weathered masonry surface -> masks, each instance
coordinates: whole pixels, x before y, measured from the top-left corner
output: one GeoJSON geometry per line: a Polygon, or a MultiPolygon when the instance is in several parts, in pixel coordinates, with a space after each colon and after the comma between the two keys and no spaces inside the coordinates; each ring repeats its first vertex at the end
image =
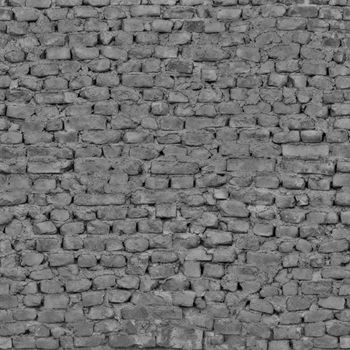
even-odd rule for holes
{"type": "Polygon", "coordinates": [[[350,349],[350,0],[30,0],[0,0],[0,349],[72,349],[293,350],[350,349]]]}

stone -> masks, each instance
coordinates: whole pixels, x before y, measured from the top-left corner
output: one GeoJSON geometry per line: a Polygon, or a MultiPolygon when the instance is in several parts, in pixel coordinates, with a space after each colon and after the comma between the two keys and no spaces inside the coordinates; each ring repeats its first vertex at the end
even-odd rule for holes
{"type": "Polygon", "coordinates": [[[273,340],[269,342],[269,346],[268,350],[290,350],[289,342],[285,340],[273,340]]]}
{"type": "Polygon", "coordinates": [[[344,104],[336,103],[332,105],[331,108],[332,115],[337,116],[341,116],[349,114],[350,108],[350,104],[344,104]]]}
{"type": "Polygon", "coordinates": [[[328,296],[330,297],[320,299],[319,301],[319,305],[323,308],[328,309],[334,309],[339,310],[344,309],[345,303],[345,299],[342,297],[328,296]]]}
{"type": "Polygon", "coordinates": [[[350,70],[348,62],[349,0],[266,1],[257,0],[0,0],[0,260],[0,349],[106,349],[309,350],[349,348],[350,267],[349,263],[350,185],[350,70]]]}
{"type": "Polygon", "coordinates": [[[229,334],[239,334],[242,326],[240,322],[226,319],[219,319],[214,321],[214,330],[219,333],[228,335],[229,334]]]}
{"type": "Polygon", "coordinates": [[[323,347],[333,348],[337,346],[338,342],[338,338],[337,337],[333,337],[328,335],[324,335],[324,336],[317,338],[315,338],[314,343],[316,346],[323,347]]]}
{"type": "Polygon", "coordinates": [[[55,225],[50,221],[44,221],[46,222],[42,222],[35,224],[34,228],[34,232],[37,234],[52,234],[56,233],[57,229],[55,225]]]}
{"type": "Polygon", "coordinates": [[[17,297],[13,295],[0,294],[0,309],[9,309],[16,308],[18,304],[17,297]]]}
{"type": "Polygon", "coordinates": [[[68,305],[69,300],[67,296],[62,294],[49,294],[51,295],[46,295],[44,298],[44,308],[55,309],[66,309],[66,308],[68,305]]]}
{"type": "Polygon", "coordinates": [[[336,205],[345,206],[346,206],[350,205],[350,194],[346,191],[341,191],[336,193],[335,202],[336,205]]]}
{"type": "Polygon", "coordinates": [[[293,158],[310,159],[310,160],[328,156],[329,152],[329,148],[327,145],[307,146],[282,145],[282,152],[285,157],[293,158]]]}
{"type": "Polygon", "coordinates": [[[260,61],[260,56],[259,49],[249,47],[245,47],[243,48],[238,48],[236,52],[237,57],[241,59],[249,61],[258,62],[260,61]]]}
{"type": "Polygon", "coordinates": [[[40,11],[30,8],[14,8],[14,13],[16,20],[21,21],[35,21],[38,19],[40,15],[40,11]]]}
{"type": "Polygon", "coordinates": [[[240,17],[242,13],[242,10],[240,9],[222,9],[218,11],[217,15],[217,19],[220,20],[238,20],[240,17]]]}
{"type": "Polygon", "coordinates": [[[175,327],[171,329],[167,328],[162,328],[157,336],[157,344],[163,347],[174,347],[189,348],[195,350],[201,349],[201,344],[203,337],[203,330],[188,328],[175,327]]]}
{"type": "Polygon", "coordinates": [[[152,76],[144,74],[124,74],[122,78],[122,82],[125,86],[134,87],[139,87],[137,88],[144,87],[152,87],[153,85],[153,81],[152,76]]]}
{"type": "Polygon", "coordinates": [[[256,311],[264,313],[271,314],[273,313],[273,306],[268,302],[264,300],[263,300],[255,299],[257,300],[252,300],[250,304],[250,309],[256,311]]]}
{"type": "Polygon", "coordinates": [[[69,293],[73,292],[74,293],[81,292],[89,290],[92,284],[88,279],[79,279],[81,280],[68,281],[66,284],[66,291],[69,293]]]}
{"type": "Polygon", "coordinates": [[[0,349],[12,349],[12,341],[10,337],[0,337],[0,349]]]}
{"type": "Polygon", "coordinates": [[[139,238],[131,238],[125,241],[125,247],[127,251],[132,252],[142,252],[148,249],[149,243],[147,239],[141,237],[139,238]]]}
{"type": "Polygon", "coordinates": [[[49,8],[51,5],[51,0],[26,0],[26,6],[31,7],[42,9],[49,8]]]}
{"type": "Polygon", "coordinates": [[[68,60],[71,58],[71,54],[69,49],[67,48],[61,48],[63,47],[56,48],[52,47],[54,48],[48,48],[46,51],[46,56],[48,60],[68,60]]]}
{"type": "Polygon", "coordinates": [[[1,9],[0,14],[0,21],[10,21],[12,18],[13,12],[9,9],[1,9]]]}
{"type": "Polygon", "coordinates": [[[73,263],[74,261],[74,259],[73,254],[63,252],[65,253],[51,253],[49,256],[49,264],[54,267],[68,265],[73,263]]]}
{"type": "Polygon", "coordinates": [[[345,349],[349,347],[350,345],[350,336],[344,335],[346,336],[341,336],[340,339],[340,348],[345,349]]]}
{"type": "Polygon", "coordinates": [[[27,198],[26,194],[23,192],[19,191],[13,192],[5,192],[1,193],[0,198],[0,206],[12,206],[22,204],[26,202],[27,198]]]}
{"type": "Polygon", "coordinates": [[[103,276],[97,277],[93,279],[93,286],[97,289],[106,289],[115,285],[115,277],[112,275],[107,275],[103,276]]]}
{"type": "Polygon", "coordinates": [[[274,232],[274,228],[272,225],[268,224],[256,224],[253,229],[253,231],[256,235],[261,236],[267,237],[272,236],[273,236],[274,232]]]}
{"type": "Polygon", "coordinates": [[[194,163],[166,162],[152,162],[151,171],[152,173],[157,174],[181,175],[194,174],[198,172],[198,164],[194,163]]]}
{"type": "Polygon", "coordinates": [[[206,230],[205,237],[204,241],[205,245],[212,247],[213,246],[220,245],[224,245],[231,244],[232,242],[232,234],[229,232],[214,230],[206,230]]]}
{"type": "Polygon", "coordinates": [[[124,204],[125,200],[125,196],[122,194],[114,194],[112,195],[108,194],[104,195],[98,194],[81,194],[74,197],[74,202],[78,205],[86,206],[107,205],[117,205],[124,204]]]}
{"type": "Polygon", "coordinates": [[[244,218],[249,216],[249,212],[244,203],[234,200],[226,200],[224,201],[220,201],[219,204],[220,211],[221,211],[223,216],[228,216],[233,217],[244,218]]]}
{"type": "Polygon", "coordinates": [[[123,62],[126,61],[127,57],[127,54],[125,50],[114,47],[106,46],[108,47],[102,47],[100,52],[101,52],[102,55],[109,59],[116,60],[123,62]]]}
{"type": "Polygon", "coordinates": [[[289,297],[287,301],[287,309],[290,311],[294,311],[305,310],[309,308],[311,304],[311,299],[307,297],[299,296],[291,296],[293,297],[289,297]]]}
{"type": "Polygon", "coordinates": [[[72,50],[72,54],[74,58],[85,60],[91,60],[96,58],[99,56],[99,52],[98,48],[80,47],[74,47],[72,50]]]}
{"type": "Polygon", "coordinates": [[[202,61],[213,62],[221,60],[229,57],[228,53],[225,52],[225,51],[218,47],[206,45],[202,46],[204,47],[197,47],[189,48],[189,49],[185,51],[185,55],[186,59],[187,57],[191,58],[195,61],[202,61]]]}
{"type": "Polygon", "coordinates": [[[342,240],[336,240],[323,243],[320,244],[319,249],[320,252],[325,253],[340,252],[344,251],[348,249],[348,242],[344,239],[340,239],[342,240]]]}

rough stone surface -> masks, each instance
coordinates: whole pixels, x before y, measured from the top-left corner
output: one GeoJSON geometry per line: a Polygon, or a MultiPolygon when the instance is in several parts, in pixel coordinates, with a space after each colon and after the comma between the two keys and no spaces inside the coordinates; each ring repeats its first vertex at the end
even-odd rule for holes
{"type": "Polygon", "coordinates": [[[0,349],[88,349],[273,350],[350,349],[350,50],[350,0],[0,0],[0,349]]]}

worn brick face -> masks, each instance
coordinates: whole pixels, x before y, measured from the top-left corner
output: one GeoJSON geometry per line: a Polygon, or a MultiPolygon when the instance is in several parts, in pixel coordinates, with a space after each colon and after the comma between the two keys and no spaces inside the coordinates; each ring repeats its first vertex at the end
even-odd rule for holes
{"type": "Polygon", "coordinates": [[[0,0],[0,349],[74,349],[293,350],[350,349],[350,234],[350,97],[349,38],[350,0],[0,0]]]}

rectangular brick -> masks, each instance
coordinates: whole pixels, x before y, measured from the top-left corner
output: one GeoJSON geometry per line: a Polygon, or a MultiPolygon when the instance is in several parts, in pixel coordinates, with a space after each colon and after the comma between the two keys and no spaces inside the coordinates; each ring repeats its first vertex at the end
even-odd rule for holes
{"type": "Polygon", "coordinates": [[[301,145],[282,145],[282,152],[283,156],[290,158],[295,158],[312,160],[320,158],[324,158],[328,156],[329,154],[329,146],[327,145],[311,145],[307,146],[301,145]]]}

